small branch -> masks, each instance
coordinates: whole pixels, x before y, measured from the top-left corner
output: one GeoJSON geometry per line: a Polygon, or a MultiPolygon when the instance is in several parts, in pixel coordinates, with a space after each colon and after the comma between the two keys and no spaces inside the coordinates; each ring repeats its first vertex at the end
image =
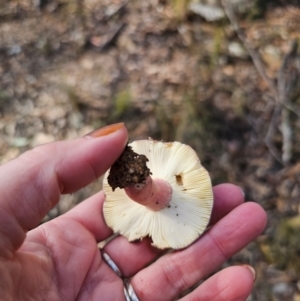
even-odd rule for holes
{"type": "Polygon", "coordinates": [[[283,161],[281,160],[280,156],[277,151],[273,146],[273,145],[268,142],[265,138],[261,136],[260,131],[256,129],[254,125],[249,117],[246,118],[246,119],[249,124],[255,132],[259,139],[264,142],[269,151],[269,152],[273,157],[276,161],[282,165],[284,165],[283,161]]]}
{"type": "Polygon", "coordinates": [[[131,0],[127,0],[119,6],[117,7],[115,7],[111,9],[107,9],[106,12],[106,21],[107,21],[112,18],[117,14],[123,10],[128,4],[130,1],[131,0]]]}
{"type": "MultiPolygon", "coordinates": [[[[288,95],[290,94],[292,87],[291,82],[292,82],[291,78],[293,74],[292,69],[293,64],[295,56],[297,52],[298,45],[296,41],[293,41],[290,50],[285,56],[277,77],[278,79],[278,104],[288,104],[288,95]]],[[[289,118],[289,112],[287,108],[283,106],[281,113],[281,127],[280,127],[282,135],[282,160],[285,164],[289,164],[292,156],[292,131],[289,118]]]]}
{"type": "Polygon", "coordinates": [[[283,104],[283,105],[285,108],[299,117],[300,117],[300,112],[295,109],[294,107],[289,104],[283,104]]]}
{"type": "Polygon", "coordinates": [[[296,41],[293,41],[290,51],[285,56],[282,64],[277,76],[277,87],[274,83],[267,75],[264,68],[264,65],[258,53],[247,40],[242,31],[235,16],[231,3],[227,0],[221,0],[222,5],[226,14],[238,37],[241,41],[248,52],[256,68],[262,79],[266,82],[271,93],[275,101],[275,106],[269,126],[265,139],[263,139],[270,152],[277,161],[284,165],[289,164],[292,154],[292,131],[289,119],[289,109],[297,115],[299,114],[288,105],[288,96],[292,87],[292,79],[293,74],[290,70],[297,51],[298,45],[296,41]],[[282,135],[282,160],[280,160],[273,146],[272,139],[274,137],[278,121],[281,116],[281,127],[280,127],[282,135]]]}
{"type": "Polygon", "coordinates": [[[272,81],[267,75],[265,71],[263,62],[258,54],[253,48],[244,35],[242,30],[239,25],[233,10],[232,6],[229,2],[228,0],[221,0],[222,5],[226,15],[237,34],[238,37],[241,41],[248,52],[258,72],[262,78],[267,84],[273,96],[277,94],[277,90],[275,85],[272,81]]]}
{"type": "Polygon", "coordinates": [[[278,122],[278,117],[279,119],[282,109],[282,104],[278,103],[276,103],[273,112],[270,123],[268,128],[267,133],[264,140],[265,140],[266,144],[271,145],[272,143],[272,139],[274,136],[276,131],[276,127],[278,122]]]}
{"type": "Polygon", "coordinates": [[[282,142],[282,160],[285,165],[289,164],[291,160],[292,154],[292,131],[289,118],[289,111],[285,108],[282,109],[281,120],[281,124],[282,142]]]}
{"type": "Polygon", "coordinates": [[[288,86],[289,81],[290,83],[290,78],[292,66],[298,48],[298,44],[296,40],[294,40],[291,45],[290,50],[285,56],[283,60],[283,62],[278,72],[278,83],[277,87],[279,96],[279,102],[284,103],[288,102],[286,98],[289,93],[290,93],[291,87],[292,86],[288,86]]]}

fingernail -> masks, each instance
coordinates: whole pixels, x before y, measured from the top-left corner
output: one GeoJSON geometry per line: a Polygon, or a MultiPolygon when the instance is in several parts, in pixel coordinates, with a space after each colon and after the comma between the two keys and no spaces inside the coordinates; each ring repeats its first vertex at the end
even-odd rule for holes
{"type": "Polygon", "coordinates": [[[253,277],[253,283],[255,281],[256,277],[256,273],[253,267],[249,265],[243,265],[244,267],[248,269],[251,273],[253,277]]]}
{"type": "Polygon", "coordinates": [[[123,127],[124,127],[124,123],[118,123],[110,125],[109,125],[93,131],[84,136],[87,137],[91,137],[96,138],[108,135],[115,132],[123,127]]]}
{"type": "Polygon", "coordinates": [[[239,187],[241,191],[244,198],[245,198],[245,194],[244,190],[240,187],[239,187]]]}

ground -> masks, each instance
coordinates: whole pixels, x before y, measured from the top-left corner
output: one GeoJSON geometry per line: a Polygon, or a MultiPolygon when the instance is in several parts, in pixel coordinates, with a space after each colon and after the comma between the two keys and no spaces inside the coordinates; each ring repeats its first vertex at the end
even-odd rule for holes
{"type": "MultiPolygon", "coordinates": [[[[213,184],[233,182],[244,188],[247,199],[260,203],[268,213],[268,227],[261,236],[223,266],[247,262],[254,266],[257,272],[255,288],[249,300],[300,300],[300,240],[297,234],[300,227],[300,138],[300,55],[297,46],[300,29],[300,7],[298,1],[264,1],[260,0],[202,1],[174,0],[125,1],[119,0],[11,0],[0,3],[0,162],[4,163],[36,145],[62,139],[70,139],[83,135],[97,127],[115,122],[124,121],[130,132],[130,141],[151,137],[158,140],[171,141],[177,140],[192,146],[211,175],[213,184]]],[[[44,220],[58,216],[102,187],[99,181],[73,195],[65,196],[57,207],[50,212],[44,220]]]]}
{"type": "Polygon", "coordinates": [[[147,178],[151,175],[150,169],[146,166],[148,159],[145,155],[142,155],[134,152],[131,146],[127,145],[122,153],[115,163],[111,166],[107,180],[109,184],[113,191],[117,188],[124,188],[129,187],[136,184],[141,184],[145,183],[147,178]]]}

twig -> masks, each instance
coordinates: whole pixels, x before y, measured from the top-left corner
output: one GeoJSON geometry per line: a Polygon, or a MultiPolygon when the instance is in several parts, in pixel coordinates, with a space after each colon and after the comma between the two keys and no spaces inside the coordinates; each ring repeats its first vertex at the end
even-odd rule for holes
{"type": "Polygon", "coordinates": [[[293,113],[299,117],[300,117],[300,112],[295,109],[292,105],[288,104],[283,104],[283,106],[291,112],[293,113]]]}
{"type": "Polygon", "coordinates": [[[291,88],[291,73],[287,72],[291,65],[291,63],[294,58],[297,51],[298,42],[294,41],[292,44],[291,50],[285,56],[277,77],[277,87],[274,83],[267,75],[264,68],[264,65],[258,53],[253,48],[244,35],[235,16],[232,6],[228,0],[221,0],[222,5],[225,12],[238,37],[241,41],[248,52],[258,72],[262,78],[267,84],[270,91],[275,101],[275,106],[269,126],[265,139],[263,139],[270,152],[277,161],[286,166],[290,162],[292,153],[292,132],[289,120],[289,114],[288,110],[290,110],[298,115],[299,114],[287,104],[289,95],[291,88]],[[281,114],[281,119],[282,147],[282,160],[280,160],[273,146],[272,139],[275,133],[277,122],[280,116],[281,114]]]}
{"type": "Polygon", "coordinates": [[[287,74],[285,72],[290,71],[292,63],[295,56],[297,52],[298,44],[296,40],[294,40],[291,45],[290,50],[285,56],[283,60],[283,62],[278,72],[278,77],[277,75],[278,81],[278,85],[277,85],[279,100],[280,103],[286,103],[286,97],[290,92],[291,86],[287,86],[287,85],[290,81],[290,76],[287,76],[291,73],[287,74]]]}
{"type": "Polygon", "coordinates": [[[107,21],[113,17],[126,7],[130,1],[131,0],[127,0],[119,6],[109,10],[108,8],[106,11],[106,21],[107,21]]]}
{"type": "MultiPolygon", "coordinates": [[[[288,95],[290,94],[292,86],[290,83],[292,82],[290,77],[292,76],[292,71],[291,73],[292,66],[295,56],[297,52],[298,45],[296,41],[293,41],[289,52],[285,56],[277,77],[278,79],[278,104],[286,104],[288,101],[288,95]]],[[[282,135],[282,160],[285,164],[289,164],[292,156],[292,131],[289,118],[289,112],[287,108],[283,106],[281,113],[281,127],[280,127],[282,135]]]]}
{"type": "Polygon", "coordinates": [[[282,160],[285,165],[289,164],[292,156],[292,131],[289,118],[289,111],[285,108],[282,109],[281,118],[281,127],[280,127],[282,135],[282,160]]]}
{"type": "Polygon", "coordinates": [[[280,116],[282,109],[282,104],[276,102],[275,105],[269,126],[264,140],[265,140],[266,144],[271,145],[272,143],[272,139],[274,136],[276,131],[276,127],[278,123],[278,119],[280,116]]]}
{"type": "Polygon", "coordinates": [[[284,163],[282,161],[280,156],[275,148],[265,140],[265,138],[261,136],[260,131],[256,129],[256,128],[248,116],[246,119],[250,126],[252,127],[259,139],[264,142],[269,151],[269,152],[273,157],[276,161],[282,165],[284,165],[284,163]]]}
{"type": "Polygon", "coordinates": [[[244,35],[242,30],[239,25],[234,13],[232,6],[229,2],[228,0],[221,0],[224,11],[231,24],[236,32],[238,37],[241,41],[248,52],[258,72],[263,79],[264,79],[268,86],[272,94],[272,95],[276,95],[277,93],[275,84],[272,81],[267,75],[265,71],[263,63],[258,54],[253,48],[244,35]]]}

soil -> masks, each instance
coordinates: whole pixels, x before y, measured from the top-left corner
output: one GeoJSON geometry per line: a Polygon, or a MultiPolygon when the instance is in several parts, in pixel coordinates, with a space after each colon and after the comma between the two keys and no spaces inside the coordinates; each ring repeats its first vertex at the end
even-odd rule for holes
{"type": "MultiPolygon", "coordinates": [[[[257,275],[254,289],[248,301],[300,301],[300,241],[299,236],[300,200],[300,52],[295,45],[299,42],[300,22],[300,8],[298,0],[234,0],[226,2],[232,3],[238,30],[224,13],[219,0],[192,1],[205,6],[197,12],[189,6],[190,0],[15,0],[1,1],[0,7],[0,163],[5,163],[37,145],[58,140],[74,139],[102,126],[116,122],[125,122],[129,132],[129,141],[150,138],[166,141],[179,141],[193,147],[210,175],[214,185],[224,182],[231,182],[242,187],[248,200],[259,203],[268,213],[268,226],[260,237],[226,262],[223,267],[239,264],[250,264],[255,268],[257,275]]],[[[59,205],[50,211],[43,221],[57,217],[101,189],[101,178],[87,187],[71,195],[63,196],[59,205]]]]}
{"type": "Polygon", "coordinates": [[[151,175],[150,169],[147,167],[146,163],[148,160],[146,156],[138,154],[133,151],[131,146],[127,145],[121,155],[113,165],[110,169],[108,177],[108,184],[112,187],[113,191],[117,188],[123,188],[128,187],[135,184],[141,184],[146,181],[147,177],[151,175]]]}

